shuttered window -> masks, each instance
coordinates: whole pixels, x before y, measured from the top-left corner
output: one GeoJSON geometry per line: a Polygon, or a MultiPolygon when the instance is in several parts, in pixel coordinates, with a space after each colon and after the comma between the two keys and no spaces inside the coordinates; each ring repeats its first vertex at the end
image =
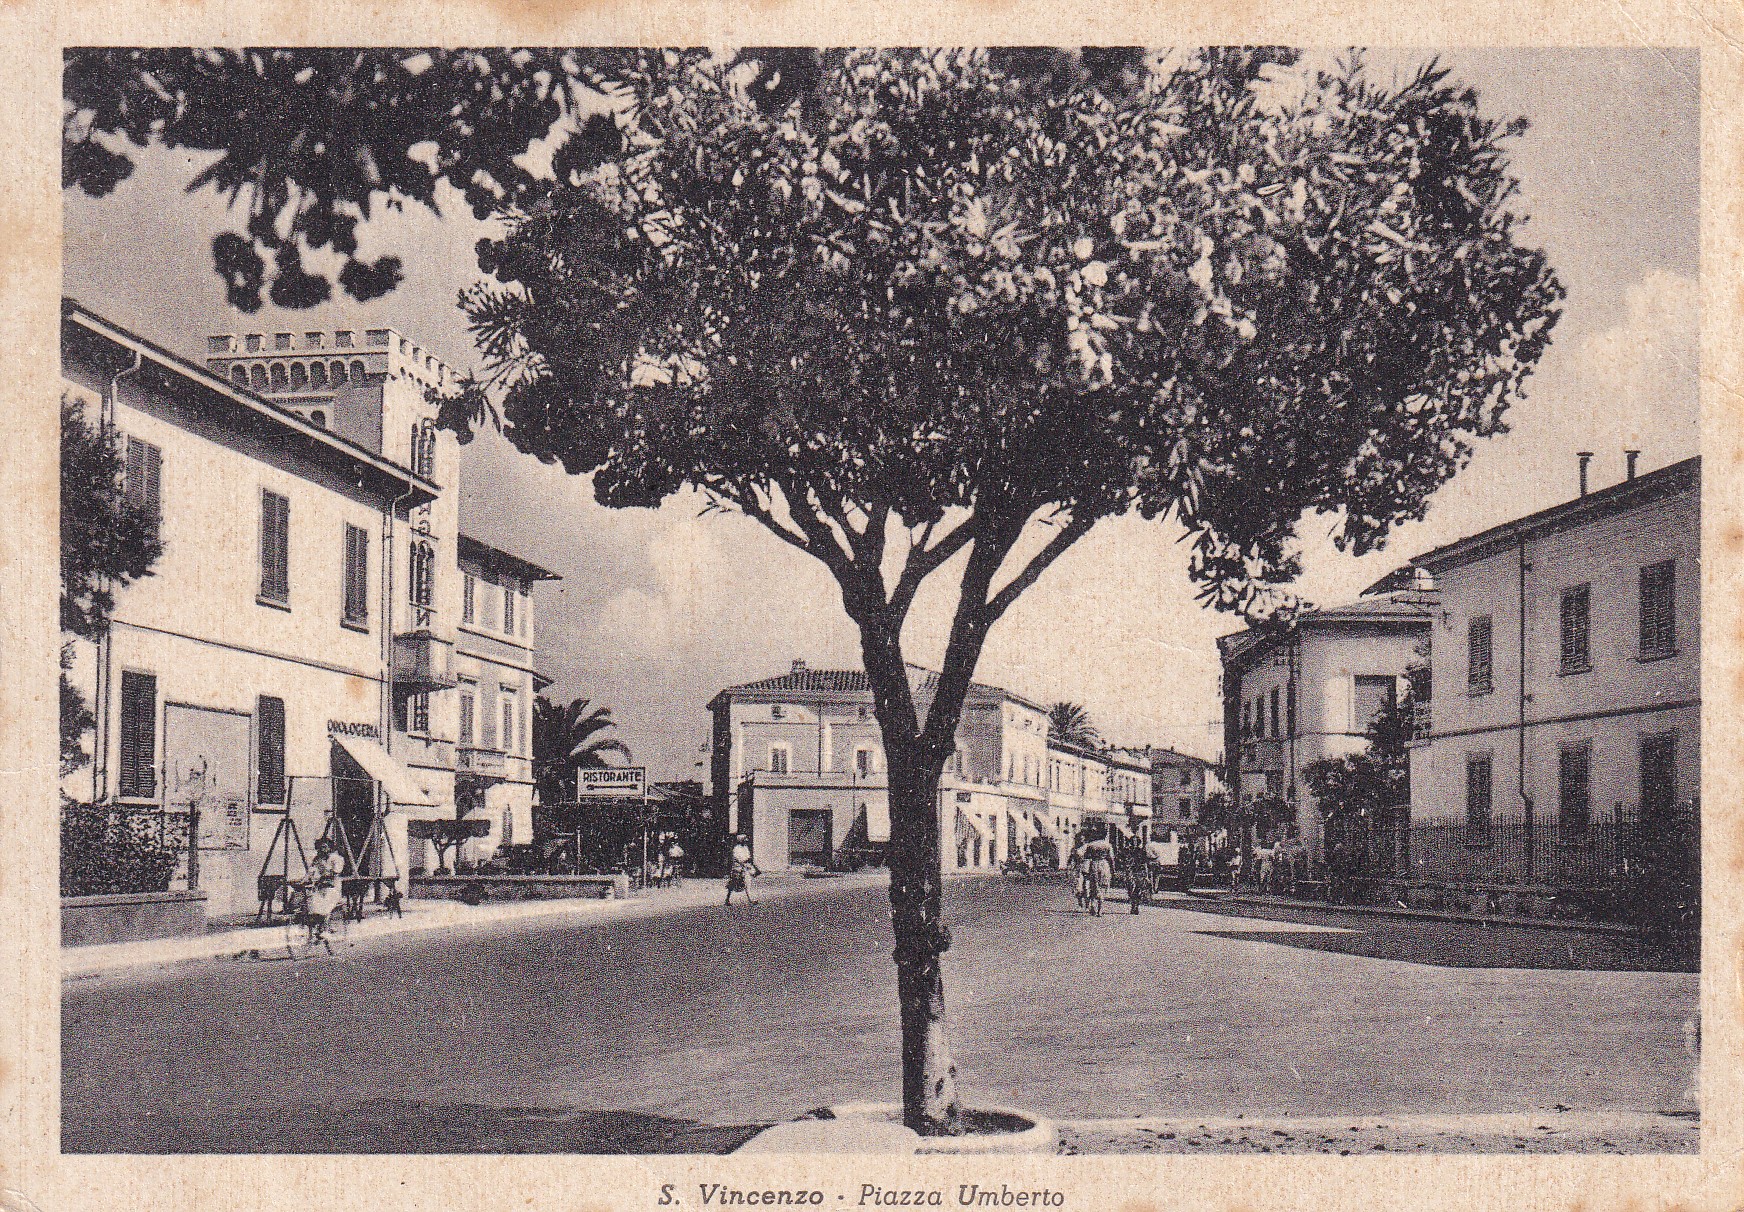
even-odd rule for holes
{"type": "Polygon", "coordinates": [[[154,444],[129,436],[126,440],[124,452],[124,490],[127,501],[154,519],[161,520],[161,449],[154,444]]]}
{"type": "Polygon", "coordinates": [[[1561,673],[1578,673],[1590,670],[1590,585],[1583,584],[1563,590],[1561,605],[1561,673]]]}
{"type": "Polygon", "coordinates": [[[1281,735],[1280,687],[1275,686],[1270,689],[1269,700],[1271,733],[1272,739],[1278,739],[1281,735]]]}
{"type": "Polygon", "coordinates": [[[430,729],[429,710],[429,697],[427,692],[418,692],[409,696],[408,704],[409,730],[413,734],[427,735],[430,729]]]}
{"type": "Polygon", "coordinates": [[[514,634],[516,629],[515,614],[515,592],[512,586],[504,586],[502,590],[503,600],[502,623],[502,629],[505,634],[514,634]]]}
{"type": "Polygon", "coordinates": [[[463,579],[462,621],[466,623],[474,623],[476,614],[476,578],[470,573],[465,573],[463,579]]]}
{"type": "Polygon", "coordinates": [[[1674,606],[1675,562],[1668,560],[1641,568],[1639,588],[1640,612],[1640,655],[1643,660],[1670,656],[1675,652],[1676,634],[1674,606]]]}
{"type": "Polygon", "coordinates": [[[274,603],[289,604],[289,568],[288,535],[289,502],[287,498],[269,490],[263,490],[261,496],[260,575],[260,597],[274,603]]]}
{"type": "Polygon", "coordinates": [[[1470,619],[1468,626],[1468,690],[1475,694],[1490,692],[1493,688],[1492,641],[1492,620],[1488,615],[1470,619]]]}
{"type": "Polygon", "coordinates": [[[1466,810],[1469,839],[1471,843],[1485,843],[1489,841],[1492,821],[1492,760],[1489,754],[1468,756],[1466,776],[1466,810]]]}
{"type": "Polygon", "coordinates": [[[486,695],[483,700],[479,714],[482,734],[479,747],[486,750],[497,750],[497,735],[494,695],[486,695]]]}
{"type": "Polygon", "coordinates": [[[1590,817],[1591,748],[1589,742],[1562,747],[1559,752],[1559,823],[1561,835],[1565,840],[1582,835],[1586,832],[1590,817]]]}
{"type": "Polygon", "coordinates": [[[1676,737],[1673,733],[1646,736],[1640,739],[1639,748],[1640,813],[1644,819],[1668,817],[1673,810],[1676,798],[1676,737]]]}
{"type": "Polygon", "coordinates": [[[262,805],[281,805],[285,803],[285,707],[281,698],[260,695],[257,701],[256,725],[257,729],[257,800],[262,805]]]}
{"type": "Polygon", "coordinates": [[[349,625],[367,627],[369,618],[368,595],[368,572],[369,554],[368,531],[346,523],[344,530],[344,576],[343,621],[349,625]]]}
{"type": "Polygon", "coordinates": [[[1396,702],[1396,679],[1389,675],[1357,675],[1354,680],[1355,710],[1355,722],[1357,729],[1366,733],[1373,728],[1376,718],[1384,711],[1390,710],[1396,702]]]}
{"type": "Polygon", "coordinates": [[[511,755],[515,752],[515,738],[517,713],[515,696],[505,694],[501,701],[501,743],[503,752],[511,755]]]}
{"type": "Polygon", "coordinates": [[[464,748],[471,748],[474,741],[474,717],[475,701],[473,691],[463,688],[459,694],[459,731],[458,744],[464,748]]]}
{"type": "Polygon", "coordinates": [[[156,726],[157,700],[155,675],[123,671],[121,680],[118,791],[123,797],[150,798],[156,794],[156,726]]]}

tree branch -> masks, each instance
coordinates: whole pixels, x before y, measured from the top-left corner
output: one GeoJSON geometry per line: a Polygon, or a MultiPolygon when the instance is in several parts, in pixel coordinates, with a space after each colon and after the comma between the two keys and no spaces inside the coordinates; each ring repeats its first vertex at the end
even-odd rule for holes
{"type": "Polygon", "coordinates": [[[707,489],[711,495],[725,501],[746,515],[758,521],[774,534],[788,544],[810,555],[816,555],[810,542],[802,535],[785,527],[769,508],[760,501],[754,487],[715,485],[707,489]]]}
{"type": "Polygon", "coordinates": [[[990,616],[989,623],[1000,618],[1018,596],[1028,589],[1051,564],[1075,542],[1089,532],[1097,520],[1096,516],[1078,516],[1074,515],[1044,546],[1013,579],[987,601],[987,610],[990,616]]]}
{"type": "Polygon", "coordinates": [[[925,545],[934,528],[934,523],[928,523],[916,544],[911,547],[911,553],[890,596],[891,605],[905,616],[924,579],[958,553],[975,538],[975,518],[972,514],[930,548],[925,545]]]}

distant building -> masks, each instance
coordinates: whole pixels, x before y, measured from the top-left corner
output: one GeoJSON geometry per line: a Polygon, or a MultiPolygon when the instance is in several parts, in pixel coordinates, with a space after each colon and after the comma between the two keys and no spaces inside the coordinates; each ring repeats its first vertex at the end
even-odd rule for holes
{"type": "MultiPolygon", "coordinates": [[[[887,763],[868,678],[859,670],[813,670],[796,660],[790,673],[725,689],[712,699],[711,787],[727,832],[747,835],[759,866],[769,870],[830,865],[844,849],[877,859],[890,836],[887,763]]],[[[1149,816],[1149,767],[1119,758],[1048,744],[1046,711],[1040,705],[998,687],[974,683],[966,697],[954,754],[947,762],[938,795],[945,870],[989,870],[1037,845],[1061,859],[1069,852],[1073,834],[1091,821],[1142,829],[1149,816]]],[[[911,665],[910,677],[919,712],[925,712],[937,674],[911,665]]]]}
{"type": "Polygon", "coordinates": [[[1420,556],[1414,564],[1434,575],[1440,598],[1433,631],[1432,705],[1410,759],[1413,821],[1458,820],[1483,835],[1495,816],[1534,817],[1541,832],[1572,845],[1601,814],[1641,820],[1693,811],[1699,793],[1701,764],[1700,459],[1688,459],[1474,535],[1420,556]]]}
{"type": "Polygon", "coordinates": [[[1425,585],[1403,588],[1380,588],[1343,607],[1301,613],[1291,624],[1274,628],[1252,628],[1220,638],[1226,765],[1231,797],[1240,805],[1268,796],[1294,808],[1294,831],[1311,847],[1319,845],[1322,821],[1303,772],[1314,761],[1363,751],[1374,715],[1398,701],[1408,666],[1424,661],[1437,599],[1425,585]]]}
{"type": "Polygon", "coordinates": [[[1203,816],[1210,762],[1169,748],[1147,746],[1117,750],[1120,756],[1145,766],[1151,773],[1152,832],[1169,829],[1185,836],[1197,827],[1203,816]]]}

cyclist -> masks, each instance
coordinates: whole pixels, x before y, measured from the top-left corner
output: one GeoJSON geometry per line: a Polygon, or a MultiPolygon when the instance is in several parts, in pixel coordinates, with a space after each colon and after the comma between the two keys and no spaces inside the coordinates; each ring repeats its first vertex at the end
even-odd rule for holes
{"type": "Polygon", "coordinates": [[[310,943],[320,942],[330,953],[332,949],[326,936],[332,915],[341,904],[343,864],[332,841],[325,836],[315,842],[315,858],[309,865],[304,879],[296,883],[302,894],[302,914],[308,926],[310,943]]]}
{"type": "Polygon", "coordinates": [[[743,892],[747,906],[754,904],[749,890],[749,877],[762,874],[753,859],[747,839],[742,834],[736,836],[731,854],[729,873],[727,877],[725,905],[730,906],[734,891],[743,892]]]}
{"type": "Polygon", "coordinates": [[[1114,858],[1114,848],[1104,835],[1085,843],[1082,848],[1085,869],[1086,892],[1091,905],[1092,912],[1099,915],[1103,895],[1111,884],[1114,858]]]}

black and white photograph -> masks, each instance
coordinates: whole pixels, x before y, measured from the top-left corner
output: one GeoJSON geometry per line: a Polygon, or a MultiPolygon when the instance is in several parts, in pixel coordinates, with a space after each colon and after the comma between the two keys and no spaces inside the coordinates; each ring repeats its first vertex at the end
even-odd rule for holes
{"type": "MultiPolygon", "coordinates": [[[[1704,260],[1704,48],[1685,44],[1237,43],[987,40],[674,38],[673,45],[465,44],[359,25],[347,36],[60,45],[60,164],[57,333],[58,463],[58,773],[36,779],[46,907],[58,824],[58,938],[38,951],[56,1164],[327,1155],[321,1192],[274,1180],[300,1203],[404,1154],[435,1198],[452,1155],[641,1156],[639,1177],[586,1203],[536,1200],[538,1170],[502,1170],[505,1206],[1183,1207],[1182,1162],[1268,1156],[1271,1206],[1289,1206],[1291,1168],[1420,1159],[1709,1162],[1728,1107],[1736,1023],[1737,932],[1718,901],[1740,870],[1714,713],[1733,714],[1732,613],[1720,596],[1722,677],[1703,678],[1705,555],[1739,547],[1730,445],[1704,447],[1703,301],[1704,260]],[[1116,1195],[1077,1185],[1096,1158],[1136,1163],[1116,1195]]],[[[1571,1178],[1530,1207],[1612,1205],[1571,1178]]],[[[205,1187],[199,1207],[257,1206],[259,1192],[205,1187]]],[[[6,1209],[59,1207],[16,1182],[6,1209]]]]}

